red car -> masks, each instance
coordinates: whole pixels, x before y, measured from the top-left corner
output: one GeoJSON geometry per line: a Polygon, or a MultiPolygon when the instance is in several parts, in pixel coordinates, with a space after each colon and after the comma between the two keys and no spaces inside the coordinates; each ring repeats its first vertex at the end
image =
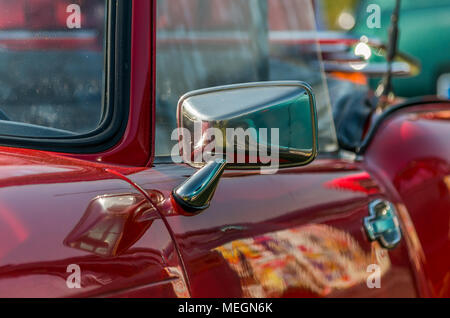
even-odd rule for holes
{"type": "MultiPolygon", "coordinates": [[[[365,90],[361,85],[324,75],[318,44],[312,51],[310,37],[316,31],[311,1],[295,0],[242,1],[234,0],[105,1],[99,20],[104,22],[102,63],[91,63],[92,53],[82,43],[70,49],[81,59],[59,54],[58,48],[40,47],[24,52],[6,48],[1,54],[13,54],[11,73],[30,72],[19,84],[0,93],[0,297],[450,297],[450,101],[426,98],[392,103],[370,114],[362,123],[359,117],[339,117],[338,95],[345,95],[345,101],[365,90]],[[227,139],[221,143],[207,135],[209,131],[218,132],[241,128],[251,132],[241,142],[227,139]],[[259,150],[267,143],[266,157],[253,158],[249,145],[255,139],[259,150]],[[363,133],[351,143],[343,139],[346,128],[363,133]],[[270,32],[281,32],[293,41],[270,41],[270,32]],[[44,74],[59,64],[57,84],[44,74]],[[98,75],[87,84],[82,78],[85,68],[98,75]],[[220,158],[221,145],[238,152],[220,158]],[[58,55],[60,59],[35,60],[49,52],[58,55]],[[22,89],[41,83],[39,91],[22,89]],[[244,148],[242,162],[234,155],[244,148]],[[270,138],[261,134],[266,127],[271,131],[270,138]],[[181,134],[193,132],[193,140],[181,134]]],[[[82,14],[94,14],[93,9],[79,2],[82,14]]],[[[361,104],[348,104],[357,114],[366,99],[358,99],[361,104]]],[[[10,74],[4,73],[0,79],[6,83],[10,74]]]]}

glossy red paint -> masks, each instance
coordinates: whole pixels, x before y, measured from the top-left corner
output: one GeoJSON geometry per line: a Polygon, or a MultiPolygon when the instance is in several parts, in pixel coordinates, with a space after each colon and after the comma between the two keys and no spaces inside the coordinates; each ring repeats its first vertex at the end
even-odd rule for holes
{"type": "Polygon", "coordinates": [[[450,139],[450,118],[449,114],[450,104],[448,103],[424,105],[406,108],[395,113],[382,124],[364,156],[364,164],[370,172],[385,184],[389,192],[396,196],[398,200],[402,201],[412,222],[408,233],[411,237],[410,248],[411,253],[415,254],[418,279],[422,284],[423,296],[450,297],[450,194],[450,139]]]}
{"type": "Polygon", "coordinates": [[[8,148],[0,148],[0,253],[0,297],[52,297],[95,296],[181,297],[189,295],[182,267],[168,230],[157,212],[144,195],[129,183],[104,169],[103,165],[63,157],[39,151],[8,148]],[[70,274],[66,271],[70,264],[79,265],[81,272],[81,289],[69,289],[65,283],[70,274]]]}
{"type": "Polygon", "coordinates": [[[449,160],[450,156],[448,104],[419,106],[398,111],[382,124],[361,160],[356,162],[335,158],[320,158],[308,166],[283,170],[274,175],[260,175],[258,171],[225,171],[210,208],[196,215],[184,214],[171,199],[171,191],[196,170],[185,165],[159,164],[151,168],[154,130],[152,97],[154,93],[154,38],[151,24],[155,1],[134,0],[133,15],[130,114],[125,135],[115,147],[103,153],[88,155],[58,154],[27,149],[0,148],[0,297],[70,297],[77,296],[142,297],[235,297],[239,296],[308,297],[383,297],[449,296],[450,279],[449,238],[450,183],[449,160]],[[389,252],[368,241],[362,226],[363,218],[368,215],[367,203],[376,198],[385,198],[395,203],[400,216],[404,239],[398,247],[389,252]],[[382,270],[382,289],[370,289],[365,285],[367,264],[378,263],[382,270]],[[66,284],[69,264],[79,264],[82,274],[81,289],[69,289],[66,284]]]}
{"type": "Polygon", "coordinates": [[[412,297],[417,296],[413,272],[410,267],[406,245],[403,243],[393,251],[387,252],[374,243],[368,242],[363,229],[362,220],[368,213],[367,205],[371,199],[389,197],[371,176],[352,163],[341,160],[319,159],[307,167],[282,170],[275,175],[261,175],[257,172],[231,171],[225,172],[216,191],[213,202],[208,209],[197,215],[180,214],[170,197],[171,190],[195,170],[181,165],[157,165],[152,169],[142,171],[127,176],[148,191],[160,191],[165,199],[156,206],[165,217],[177,240],[190,282],[192,296],[197,297],[362,297],[412,297]],[[370,289],[366,287],[367,265],[379,262],[383,265],[382,289],[370,289]],[[358,187],[335,187],[336,183],[352,183],[358,179],[358,187]],[[337,255],[352,255],[347,258],[337,255]]]}

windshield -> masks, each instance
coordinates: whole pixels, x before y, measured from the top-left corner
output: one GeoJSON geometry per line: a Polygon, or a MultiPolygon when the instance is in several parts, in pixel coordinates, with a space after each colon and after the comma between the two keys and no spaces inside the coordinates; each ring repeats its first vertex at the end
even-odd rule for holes
{"type": "Polygon", "coordinates": [[[330,105],[327,85],[319,53],[313,7],[310,0],[157,0],[156,96],[156,156],[168,156],[176,141],[171,139],[172,132],[176,127],[176,110],[178,99],[184,94],[193,90],[221,85],[261,81],[286,80],[298,80],[306,82],[312,86],[316,96],[319,128],[319,148],[322,153],[338,150],[330,105]]]}

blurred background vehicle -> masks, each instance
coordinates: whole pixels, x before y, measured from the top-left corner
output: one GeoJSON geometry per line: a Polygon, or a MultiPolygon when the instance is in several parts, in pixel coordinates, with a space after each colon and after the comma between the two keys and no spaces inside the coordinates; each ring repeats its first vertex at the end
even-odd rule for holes
{"type": "MultiPolygon", "coordinates": [[[[450,68],[450,57],[448,53],[450,48],[450,21],[448,17],[450,13],[450,2],[446,0],[401,0],[399,26],[399,50],[408,54],[419,60],[421,65],[421,72],[417,76],[406,78],[397,78],[393,80],[394,92],[399,96],[410,97],[436,94],[445,98],[450,98],[450,82],[449,78],[450,68]]],[[[390,0],[341,0],[337,1],[329,0],[316,0],[317,5],[322,11],[322,29],[340,30],[356,37],[364,36],[381,40],[382,42],[387,43],[388,31],[391,15],[396,1],[390,0]],[[373,27],[366,22],[374,12],[370,5],[377,5],[380,9],[380,27],[373,27]]],[[[371,88],[375,89],[380,78],[373,78],[369,80],[371,88]]],[[[375,50],[370,61],[378,61],[383,59],[375,50]]]]}

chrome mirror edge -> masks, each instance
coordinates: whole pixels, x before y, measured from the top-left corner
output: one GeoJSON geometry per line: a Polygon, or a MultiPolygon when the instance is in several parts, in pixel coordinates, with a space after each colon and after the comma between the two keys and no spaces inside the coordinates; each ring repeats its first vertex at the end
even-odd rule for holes
{"type": "MultiPolygon", "coordinates": [[[[266,87],[281,86],[279,87],[296,86],[305,90],[310,102],[310,112],[312,124],[312,136],[313,140],[310,159],[302,163],[287,165],[282,165],[283,168],[294,167],[306,165],[313,161],[316,157],[319,151],[318,138],[317,139],[318,129],[316,102],[312,87],[307,82],[295,80],[286,80],[284,81],[265,81],[245,83],[225,85],[200,89],[189,92],[181,96],[178,102],[176,115],[177,125],[180,130],[184,128],[182,120],[182,111],[184,102],[191,97],[197,96],[214,92],[231,90],[243,88],[251,88],[266,87]]],[[[180,146],[180,156],[186,164],[197,169],[205,167],[207,163],[203,162],[193,162],[189,160],[185,160],[184,156],[182,152],[183,147],[180,146]]],[[[253,166],[249,165],[235,166],[234,167],[230,161],[226,169],[249,170],[257,169],[261,166],[253,166]]]]}

